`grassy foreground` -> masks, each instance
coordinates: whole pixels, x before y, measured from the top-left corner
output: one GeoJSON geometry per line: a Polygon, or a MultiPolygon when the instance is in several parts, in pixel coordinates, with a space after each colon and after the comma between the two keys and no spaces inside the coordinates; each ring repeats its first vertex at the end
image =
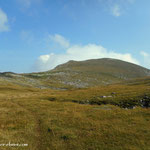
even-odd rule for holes
{"type": "Polygon", "coordinates": [[[12,150],[10,149],[27,150],[150,150],[150,108],[143,108],[137,103],[143,95],[150,93],[150,86],[149,82],[143,82],[142,85],[138,83],[129,85],[114,85],[102,87],[97,87],[85,89],[75,89],[63,91],[46,89],[41,90],[36,88],[23,87],[9,83],[5,83],[1,81],[0,86],[0,144],[9,142],[14,143],[27,143],[28,147],[11,147],[1,146],[0,150],[12,150]],[[130,102],[136,105],[135,109],[124,109],[115,104],[119,104],[122,100],[128,104],[130,102]],[[102,105],[96,105],[100,103],[89,104],[89,102],[94,100],[97,102],[103,102],[102,105]],[[110,96],[112,92],[116,93],[111,97],[102,98],[101,96],[110,96]],[[88,104],[84,102],[88,100],[88,104]]]}

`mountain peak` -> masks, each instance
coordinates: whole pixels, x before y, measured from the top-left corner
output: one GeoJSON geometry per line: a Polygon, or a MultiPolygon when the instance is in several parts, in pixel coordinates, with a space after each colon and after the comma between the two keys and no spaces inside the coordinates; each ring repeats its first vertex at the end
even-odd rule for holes
{"type": "Polygon", "coordinates": [[[104,58],[100,59],[94,59],[82,61],[77,61],[71,60],[66,63],[59,65],[54,69],[53,68],[52,72],[61,72],[61,73],[58,78],[67,84],[69,84],[71,81],[71,84],[76,83],[80,84],[81,83],[94,86],[94,85],[107,84],[114,83],[122,81],[127,80],[134,78],[138,78],[148,76],[150,75],[150,70],[147,69],[138,65],[120,60],[118,59],[107,58],[104,58]]]}

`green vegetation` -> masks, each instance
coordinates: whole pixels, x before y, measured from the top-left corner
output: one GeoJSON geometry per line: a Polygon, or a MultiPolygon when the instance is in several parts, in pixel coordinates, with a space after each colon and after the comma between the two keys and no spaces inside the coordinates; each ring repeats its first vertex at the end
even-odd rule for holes
{"type": "MultiPolygon", "coordinates": [[[[119,149],[128,150],[148,150],[150,147],[150,118],[149,120],[150,114],[149,108],[143,108],[140,106],[135,107],[135,109],[124,109],[114,105],[114,104],[123,100],[131,103],[140,97],[140,100],[145,94],[149,95],[150,84],[126,85],[121,84],[82,89],[72,89],[63,91],[48,89],[41,89],[29,87],[25,87],[1,81],[0,86],[0,113],[1,111],[0,120],[0,139],[1,143],[7,143],[10,141],[13,143],[28,143],[29,147],[15,147],[15,149],[49,150],[67,150],[71,149],[78,150],[96,150],[121,150],[119,149]],[[107,103],[98,106],[96,102],[93,105],[81,103],[83,104],[74,103],[74,100],[79,101],[92,101],[100,102],[102,101],[107,103]],[[113,93],[113,97],[102,98],[99,96],[108,96],[113,93]]],[[[10,147],[1,147],[5,150],[13,149],[10,147]]]]}
{"type": "MultiPolygon", "coordinates": [[[[94,82],[88,79],[89,86],[85,86],[84,88],[77,88],[76,84],[68,85],[67,82],[76,83],[68,80],[71,78],[65,74],[69,72],[66,70],[62,71],[62,65],[53,70],[43,73],[22,74],[6,73],[0,74],[0,144],[15,143],[24,144],[28,144],[28,147],[10,147],[6,146],[0,147],[0,150],[10,150],[15,149],[20,150],[149,150],[150,148],[150,77],[143,77],[147,74],[141,73],[142,78],[134,79],[129,78],[128,80],[122,82],[119,80],[115,80],[119,83],[111,84],[100,84],[100,82],[94,86],[92,86],[94,82]],[[66,75],[66,79],[65,83],[60,83],[66,75]]],[[[80,83],[85,81],[85,75],[93,77],[97,77],[96,68],[91,74],[91,70],[87,75],[88,70],[84,67],[83,68],[77,65],[78,73],[74,65],[71,72],[75,81],[78,77],[80,83]]],[[[108,74],[107,69],[103,73],[103,77],[107,77],[108,74]]],[[[138,67],[141,72],[140,67],[133,65],[135,68],[138,67]]],[[[71,64],[77,64],[73,60],[71,64]]],[[[68,68],[72,68],[72,67],[65,67],[68,68]]]]}

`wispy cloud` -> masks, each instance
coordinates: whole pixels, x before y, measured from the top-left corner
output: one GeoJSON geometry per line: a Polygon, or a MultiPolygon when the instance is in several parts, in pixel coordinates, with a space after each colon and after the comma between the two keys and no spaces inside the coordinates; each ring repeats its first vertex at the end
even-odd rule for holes
{"type": "Polygon", "coordinates": [[[136,0],[106,0],[107,2],[106,1],[109,10],[112,15],[116,17],[120,17],[121,16],[125,13],[126,13],[126,12],[130,6],[136,2],[136,0]]]}
{"type": "Polygon", "coordinates": [[[17,1],[22,7],[29,8],[31,5],[31,1],[33,0],[17,0],[17,1]]]}
{"type": "Polygon", "coordinates": [[[96,12],[97,14],[101,11],[103,11],[108,14],[115,17],[119,17],[125,14],[129,9],[136,1],[137,0],[78,0],[76,1],[68,1],[64,2],[64,5],[63,10],[67,12],[67,15],[71,17],[72,19],[76,20],[76,18],[78,18],[77,14],[78,14],[76,10],[80,7],[81,11],[84,11],[83,15],[88,9],[88,13],[90,10],[92,15],[93,12],[96,12]]]}
{"type": "MultiPolygon", "coordinates": [[[[81,45],[71,45],[69,42],[69,47],[67,48],[63,54],[58,54],[52,53],[45,55],[40,55],[36,63],[36,71],[44,71],[49,70],[55,67],[60,64],[64,63],[70,60],[74,60],[79,61],[90,59],[107,58],[112,58],[119,59],[130,62],[137,64],[139,64],[137,60],[133,58],[131,54],[127,53],[123,54],[124,53],[118,53],[114,51],[107,50],[107,49],[100,45],[93,44],[81,45]]],[[[66,39],[62,36],[60,35],[59,36],[64,38],[62,39],[66,39]]],[[[63,43],[62,46],[64,46],[63,43]]]]}
{"type": "Polygon", "coordinates": [[[117,4],[115,4],[112,8],[111,12],[113,16],[117,17],[121,16],[121,10],[119,5],[117,4]]]}
{"type": "Polygon", "coordinates": [[[11,30],[9,29],[8,20],[8,19],[7,15],[0,7],[0,32],[3,32],[11,30]]]}
{"type": "Polygon", "coordinates": [[[150,54],[146,53],[148,52],[142,51],[140,53],[143,58],[144,64],[145,67],[150,68],[150,54]]]}
{"type": "Polygon", "coordinates": [[[33,3],[34,4],[37,4],[41,2],[43,0],[16,0],[16,1],[21,7],[21,9],[27,9],[31,7],[33,3]]]}
{"type": "Polygon", "coordinates": [[[31,44],[33,42],[34,38],[34,37],[31,31],[27,30],[22,30],[20,34],[21,39],[25,41],[29,44],[31,44]]]}
{"type": "Polygon", "coordinates": [[[54,34],[56,35],[49,35],[49,38],[54,42],[65,48],[68,48],[70,44],[69,41],[62,36],[58,34],[54,34]]]}
{"type": "Polygon", "coordinates": [[[147,52],[143,51],[141,51],[140,54],[145,57],[149,57],[150,56],[147,52]]]}

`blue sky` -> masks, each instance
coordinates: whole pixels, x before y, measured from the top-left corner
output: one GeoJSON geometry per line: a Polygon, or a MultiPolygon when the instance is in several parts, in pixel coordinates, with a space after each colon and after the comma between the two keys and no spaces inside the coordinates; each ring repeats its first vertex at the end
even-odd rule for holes
{"type": "Polygon", "coordinates": [[[150,13],[150,0],[70,0],[0,0],[0,72],[6,71],[21,72],[45,71],[54,68],[56,65],[67,62],[69,60],[82,60],[107,57],[120,59],[141,65],[145,67],[150,68],[150,13]]]}

